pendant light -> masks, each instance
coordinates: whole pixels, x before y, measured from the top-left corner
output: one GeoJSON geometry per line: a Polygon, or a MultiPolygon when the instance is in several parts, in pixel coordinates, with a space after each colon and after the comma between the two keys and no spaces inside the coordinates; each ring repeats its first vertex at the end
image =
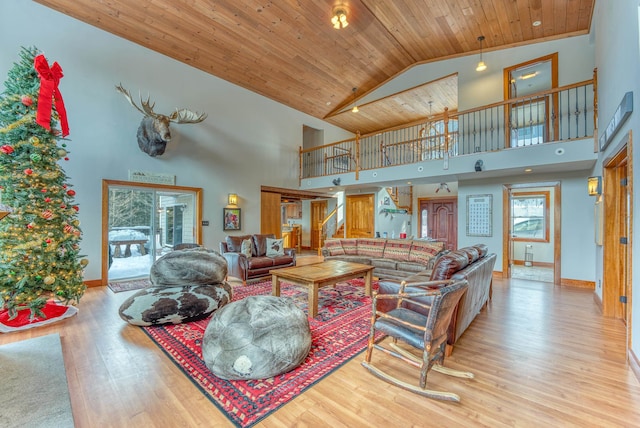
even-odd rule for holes
{"type": "Polygon", "coordinates": [[[352,89],[353,93],[354,101],[353,100],[354,105],[351,111],[354,113],[358,113],[359,111],[359,109],[356,103],[356,94],[357,88],[355,87],[353,88],[352,89]]]}
{"type": "Polygon", "coordinates": [[[476,39],[480,42],[480,60],[476,68],[476,71],[482,71],[486,70],[487,67],[483,60],[482,49],[482,45],[485,38],[484,36],[480,36],[476,39]]]}

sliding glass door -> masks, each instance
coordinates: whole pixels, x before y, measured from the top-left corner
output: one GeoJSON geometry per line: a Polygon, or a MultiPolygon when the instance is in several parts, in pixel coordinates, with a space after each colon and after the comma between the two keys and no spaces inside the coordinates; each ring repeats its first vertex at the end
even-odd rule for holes
{"type": "MultiPolygon", "coordinates": [[[[145,277],[149,275],[150,268],[156,259],[173,250],[174,246],[184,243],[200,243],[199,215],[200,209],[200,189],[171,186],[157,186],[135,183],[107,181],[104,186],[106,199],[103,204],[107,220],[106,231],[106,269],[108,281],[145,277]]],[[[103,261],[103,278],[105,270],[103,261]]]]}

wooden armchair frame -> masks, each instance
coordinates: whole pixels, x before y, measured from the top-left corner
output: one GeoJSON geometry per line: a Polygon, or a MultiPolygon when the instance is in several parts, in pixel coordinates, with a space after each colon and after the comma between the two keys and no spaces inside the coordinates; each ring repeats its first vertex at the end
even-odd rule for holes
{"type": "Polygon", "coordinates": [[[387,382],[429,398],[460,402],[460,397],[454,393],[430,390],[426,389],[427,374],[431,369],[451,376],[470,379],[474,377],[473,373],[446,368],[442,365],[444,360],[448,326],[452,315],[460,299],[468,287],[467,280],[446,280],[444,281],[431,281],[407,284],[403,281],[397,294],[374,294],[371,327],[367,350],[362,365],[374,375],[387,382]],[[378,369],[371,363],[372,353],[375,348],[420,369],[419,386],[412,385],[378,369]],[[397,299],[396,308],[386,313],[376,310],[377,302],[382,299],[397,299]],[[387,347],[375,342],[376,331],[380,331],[390,336],[393,340],[387,347]],[[422,351],[421,359],[396,344],[399,339],[422,351]],[[426,315],[410,309],[410,304],[422,308],[426,315]]]}

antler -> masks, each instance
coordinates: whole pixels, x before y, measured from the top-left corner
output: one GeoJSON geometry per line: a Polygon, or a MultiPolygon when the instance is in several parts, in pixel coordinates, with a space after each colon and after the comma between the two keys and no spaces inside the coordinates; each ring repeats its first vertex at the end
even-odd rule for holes
{"type": "Polygon", "coordinates": [[[169,117],[171,122],[180,123],[198,123],[202,121],[207,118],[207,113],[202,113],[194,112],[187,109],[182,109],[174,111],[169,117]]]}
{"type": "Polygon", "coordinates": [[[116,86],[116,90],[124,95],[131,105],[134,107],[144,115],[154,118],[157,118],[158,116],[153,110],[155,103],[150,105],[148,97],[146,101],[141,100],[142,108],[139,107],[133,100],[130,94],[127,90],[123,88],[121,84],[116,86]]]}
{"type": "MultiPolygon", "coordinates": [[[[168,118],[170,122],[179,123],[198,123],[203,121],[207,117],[207,113],[200,113],[191,111],[187,109],[176,109],[168,118]]],[[[116,86],[116,90],[123,94],[126,97],[130,104],[143,114],[152,118],[167,117],[163,115],[155,113],[153,109],[156,103],[150,103],[149,96],[146,101],[140,99],[142,107],[140,107],[133,101],[129,91],[123,88],[121,84],[116,86]]]]}

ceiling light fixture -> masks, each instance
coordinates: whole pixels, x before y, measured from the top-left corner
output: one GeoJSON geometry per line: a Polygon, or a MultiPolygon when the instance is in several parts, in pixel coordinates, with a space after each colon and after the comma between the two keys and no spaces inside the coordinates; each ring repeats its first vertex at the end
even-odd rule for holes
{"type": "Polygon", "coordinates": [[[476,68],[476,71],[482,71],[486,70],[487,67],[483,60],[483,53],[482,49],[483,41],[485,40],[485,36],[480,36],[476,39],[480,42],[480,60],[476,68]]]}
{"type": "Polygon", "coordinates": [[[348,9],[343,5],[338,5],[333,7],[331,21],[334,29],[340,29],[345,28],[349,25],[348,20],[348,9]]]}
{"type": "Polygon", "coordinates": [[[450,193],[451,191],[449,188],[447,183],[445,182],[442,183],[441,182],[437,188],[436,187],[435,193],[437,193],[441,190],[446,190],[446,192],[450,193]]]}
{"type": "Polygon", "coordinates": [[[539,73],[540,72],[537,71],[533,72],[526,74],[520,76],[519,79],[524,80],[526,80],[537,76],[539,73]]]}
{"type": "Polygon", "coordinates": [[[355,86],[353,89],[352,87],[353,95],[354,100],[353,101],[354,105],[351,111],[354,113],[358,113],[359,111],[359,109],[356,103],[356,93],[357,89],[355,86]]]}

